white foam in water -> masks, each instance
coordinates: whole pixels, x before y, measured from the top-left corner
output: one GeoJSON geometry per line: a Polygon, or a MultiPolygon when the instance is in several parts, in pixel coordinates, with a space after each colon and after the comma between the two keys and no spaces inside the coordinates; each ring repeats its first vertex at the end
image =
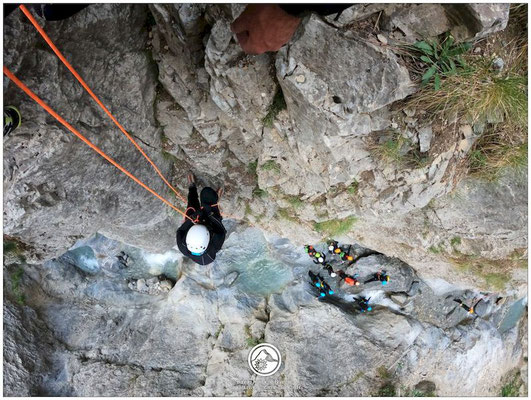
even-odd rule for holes
{"type": "Polygon", "coordinates": [[[79,257],[79,265],[81,269],[86,270],[93,272],[98,271],[99,267],[98,261],[94,258],[81,255],[79,257]]]}
{"type": "Polygon", "coordinates": [[[170,250],[162,254],[158,254],[142,252],[142,257],[149,269],[149,273],[155,275],[161,274],[168,263],[177,263],[179,259],[178,254],[174,250],[170,250]]]}
{"type": "Polygon", "coordinates": [[[177,255],[172,249],[162,254],[144,253],[142,255],[146,263],[150,265],[157,266],[162,266],[168,262],[173,262],[179,260],[177,255]]]}

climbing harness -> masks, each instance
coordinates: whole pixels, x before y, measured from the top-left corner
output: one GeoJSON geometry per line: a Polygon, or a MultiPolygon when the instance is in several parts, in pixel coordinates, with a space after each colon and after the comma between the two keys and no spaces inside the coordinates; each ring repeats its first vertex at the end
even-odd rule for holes
{"type": "MultiPolygon", "coordinates": [[[[4,74],[29,96],[75,135],[101,156],[138,184],[176,211],[194,223],[194,220],[142,182],[110,157],[86,138],[53,110],[25,85],[4,65],[3,70],[4,74]]],[[[28,10],[24,5],[18,6],[34,26],[39,33],[52,49],[57,56],[69,70],[89,94],[137,149],[152,166],[166,185],[184,202],[186,201],[179,193],[166,179],[160,170],[141,148],[138,144],[116,119],[99,99],[92,91],[81,77],[64,57],[28,10]]]]}

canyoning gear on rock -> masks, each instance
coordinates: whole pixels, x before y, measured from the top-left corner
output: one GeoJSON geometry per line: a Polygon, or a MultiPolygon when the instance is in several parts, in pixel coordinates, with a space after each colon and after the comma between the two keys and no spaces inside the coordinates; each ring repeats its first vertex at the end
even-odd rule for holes
{"type": "Polygon", "coordinates": [[[310,257],[314,257],[314,256],[316,253],[317,252],[313,246],[309,245],[305,245],[304,247],[306,252],[307,252],[310,257]]]}
{"type": "Polygon", "coordinates": [[[335,293],[320,274],[315,274],[310,270],[309,269],[308,274],[310,277],[312,286],[319,288],[320,297],[323,297],[327,295],[331,295],[335,293]]]}
{"type": "Polygon", "coordinates": [[[317,287],[320,288],[321,286],[320,280],[318,276],[314,274],[310,269],[308,272],[309,277],[310,275],[311,283],[312,285],[317,287]]]}
{"type": "Polygon", "coordinates": [[[366,284],[370,282],[379,281],[383,284],[381,285],[387,285],[390,280],[390,278],[387,274],[385,270],[381,271],[379,271],[376,273],[370,278],[364,282],[366,284]]]}
{"type": "Polygon", "coordinates": [[[21,125],[21,115],[19,111],[16,107],[12,106],[5,106],[4,109],[4,125],[3,136],[5,136],[12,132],[21,125]]]}
{"type": "Polygon", "coordinates": [[[329,242],[328,243],[328,247],[329,253],[334,254],[338,254],[342,252],[342,251],[337,241],[331,241],[329,242]]]}
{"type": "Polygon", "coordinates": [[[339,257],[342,261],[353,262],[354,260],[354,256],[350,254],[350,253],[352,246],[350,245],[347,250],[345,250],[340,246],[339,245],[337,241],[333,241],[328,242],[328,247],[329,253],[339,256],[339,257]]]}
{"type": "Polygon", "coordinates": [[[460,307],[462,308],[470,314],[475,314],[475,311],[473,306],[471,307],[469,307],[465,304],[464,304],[462,300],[458,299],[454,299],[455,302],[459,303],[460,307]]]}
{"type": "Polygon", "coordinates": [[[189,186],[188,201],[186,212],[187,218],[177,231],[177,244],[181,252],[195,262],[202,265],[206,265],[214,261],[217,253],[221,248],[225,240],[226,230],[222,223],[222,217],[217,206],[218,200],[217,194],[212,188],[207,187],[202,190],[199,198],[195,184],[189,186]],[[188,248],[187,241],[188,234],[191,229],[196,226],[194,222],[203,226],[209,231],[209,241],[202,253],[199,253],[202,249],[193,252],[188,248]]]}
{"type": "Polygon", "coordinates": [[[329,264],[327,263],[324,267],[324,268],[329,274],[332,278],[333,278],[337,276],[336,272],[334,272],[333,267],[329,264]]]}
{"type": "Polygon", "coordinates": [[[310,257],[313,258],[313,263],[318,264],[325,265],[326,263],[326,255],[323,253],[317,251],[313,246],[309,245],[305,245],[305,250],[310,257]]]}
{"type": "Polygon", "coordinates": [[[354,286],[359,286],[360,284],[360,282],[356,279],[358,276],[358,274],[354,274],[353,276],[347,274],[342,270],[338,270],[337,273],[339,275],[340,279],[344,280],[347,285],[354,286]]]}
{"type": "Polygon", "coordinates": [[[372,310],[372,307],[368,305],[370,298],[360,297],[354,297],[355,304],[357,304],[361,312],[370,311],[372,310]]]}
{"type": "Polygon", "coordinates": [[[203,254],[207,247],[210,241],[210,233],[205,225],[197,224],[190,228],[186,236],[186,241],[187,249],[195,256],[199,256],[203,254]]]}

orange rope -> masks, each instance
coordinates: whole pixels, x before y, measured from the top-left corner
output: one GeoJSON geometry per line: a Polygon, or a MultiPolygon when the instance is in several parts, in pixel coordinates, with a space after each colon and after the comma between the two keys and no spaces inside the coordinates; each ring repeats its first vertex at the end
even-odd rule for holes
{"type": "Polygon", "coordinates": [[[57,56],[70,71],[89,94],[111,119],[122,132],[133,144],[152,166],[164,182],[182,201],[186,203],[186,201],[173,186],[169,183],[155,164],[145,153],[134,139],[128,133],[93,92],[86,83],[66,59],[54,44],[26,7],[24,5],[20,5],[19,7],[47,43],[52,49],[57,56]]]}
{"type": "Polygon", "coordinates": [[[30,97],[68,129],[75,135],[102,157],[134,181],[170,207],[184,216],[194,222],[191,218],[142,182],[118,163],[116,162],[73,127],[53,110],[23,83],[5,66],[3,66],[3,73],[30,97]]]}

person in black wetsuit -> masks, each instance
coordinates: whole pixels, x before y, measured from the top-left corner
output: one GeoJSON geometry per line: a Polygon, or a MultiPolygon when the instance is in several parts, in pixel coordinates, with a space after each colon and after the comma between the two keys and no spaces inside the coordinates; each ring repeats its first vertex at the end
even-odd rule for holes
{"type": "Polygon", "coordinates": [[[382,284],[383,285],[387,285],[390,280],[390,278],[388,274],[387,274],[385,270],[381,271],[380,270],[367,280],[363,282],[366,284],[370,282],[376,281],[380,281],[382,284]]]}
{"type": "Polygon", "coordinates": [[[212,188],[208,187],[203,188],[199,199],[194,177],[191,173],[188,177],[189,184],[188,203],[185,214],[193,220],[194,222],[187,218],[177,231],[176,235],[178,247],[183,254],[195,262],[201,265],[205,265],[209,264],[215,260],[216,254],[221,248],[224,242],[226,234],[226,230],[222,223],[222,217],[219,210],[218,203],[219,197],[222,193],[221,189],[216,192],[212,188]]]}
{"type": "Polygon", "coordinates": [[[335,18],[336,20],[342,11],[352,5],[350,4],[250,4],[232,24],[231,29],[236,35],[238,41],[243,50],[249,54],[261,54],[268,51],[277,51],[291,39],[298,27],[304,14],[311,11],[317,12],[321,15],[326,15],[337,14],[335,18]]]}

